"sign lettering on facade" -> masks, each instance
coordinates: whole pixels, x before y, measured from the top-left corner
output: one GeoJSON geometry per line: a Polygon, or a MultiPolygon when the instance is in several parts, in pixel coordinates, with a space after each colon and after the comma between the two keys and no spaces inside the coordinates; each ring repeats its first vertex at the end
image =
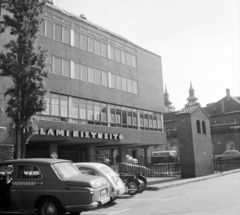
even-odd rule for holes
{"type": "Polygon", "coordinates": [[[94,132],[80,131],[74,131],[70,132],[69,130],[51,129],[51,128],[48,129],[40,128],[38,134],[40,135],[53,136],[72,137],[81,138],[94,139],[98,139],[115,140],[121,140],[123,139],[123,135],[121,134],[101,133],[94,132]]]}

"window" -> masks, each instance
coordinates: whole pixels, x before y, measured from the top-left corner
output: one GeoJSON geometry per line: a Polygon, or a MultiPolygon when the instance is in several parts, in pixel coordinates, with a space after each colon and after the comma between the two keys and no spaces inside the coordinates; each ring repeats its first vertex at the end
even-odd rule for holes
{"type": "Polygon", "coordinates": [[[53,39],[53,23],[49,22],[46,22],[46,36],[53,39]]]}
{"type": "Polygon", "coordinates": [[[157,125],[159,129],[162,129],[162,124],[161,115],[159,114],[157,114],[157,125]]]}
{"type": "Polygon", "coordinates": [[[206,134],[206,128],[205,121],[202,121],[202,128],[203,134],[206,134]]]}
{"type": "Polygon", "coordinates": [[[131,66],[131,55],[128,53],[126,53],[126,62],[128,66],[131,66]]]}
{"type": "Polygon", "coordinates": [[[61,109],[60,108],[61,114],[59,114],[63,117],[67,117],[68,115],[68,97],[62,96],[61,97],[60,105],[61,109]]]}
{"type": "Polygon", "coordinates": [[[95,83],[101,85],[102,83],[101,71],[96,69],[95,70],[95,83]]]}
{"type": "Polygon", "coordinates": [[[119,90],[123,89],[121,87],[122,84],[121,83],[121,77],[116,75],[116,88],[119,90]]]}
{"type": "Polygon", "coordinates": [[[122,107],[122,122],[123,124],[127,124],[127,109],[124,107],[122,107]]]}
{"type": "Polygon", "coordinates": [[[121,50],[121,63],[126,64],[126,53],[125,52],[121,50]]]}
{"type": "Polygon", "coordinates": [[[100,55],[101,55],[101,43],[99,41],[95,40],[95,54],[100,55]]]}
{"type": "Polygon", "coordinates": [[[64,28],[62,29],[64,29],[63,42],[64,43],[71,45],[70,44],[70,40],[71,38],[70,33],[70,29],[64,28]]]}
{"type": "Polygon", "coordinates": [[[121,115],[122,115],[121,111],[121,107],[117,106],[116,107],[116,123],[121,124],[121,117],[122,119],[121,115]]]}
{"type": "Polygon", "coordinates": [[[127,91],[127,79],[122,77],[122,89],[123,91],[127,91]]]}
{"type": "Polygon", "coordinates": [[[73,99],[72,104],[72,117],[74,118],[78,118],[79,114],[78,115],[79,111],[79,103],[77,99],[73,99]]]}
{"type": "Polygon", "coordinates": [[[17,168],[17,179],[32,179],[30,180],[37,179],[41,179],[42,177],[41,173],[37,166],[29,165],[18,165],[17,168]]]}
{"type": "Polygon", "coordinates": [[[59,96],[54,94],[52,94],[51,97],[51,114],[55,116],[59,116],[59,96]]]}
{"type": "Polygon", "coordinates": [[[80,34],[79,34],[75,32],[74,33],[74,47],[80,48],[80,34]]]}
{"type": "Polygon", "coordinates": [[[127,79],[127,86],[128,92],[131,92],[132,94],[133,90],[133,84],[131,79],[127,79]]]}
{"type": "Polygon", "coordinates": [[[110,49],[110,58],[111,60],[115,60],[115,51],[114,47],[111,46],[110,49]]]}
{"type": "Polygon", "coordinates": [[[86,104],[87,104],[86,100],[80,99],[80,104],[79,102],[80,110],[80,114],[79,112],[80,118],[81,119],[85,120],[86,118],[86,104]]]}
{"type": "Polygon", "coordinates": [[[201,133],[201,128],[200,121],[198,119],[196,122],[197,129],[197,133],[201,133]]]}
{"type": "Polygon", "coordinates": [[[112,74],[111,75],[111,86],[112,88],[116,88],[116,75],[112,74]]]}
{"type": "Polygon", "coordinates": [[[81,48],[86,51],[88,50],[88,43],[87,36],[83,35],[81,35],[81,48]]]}
{"type": "Polygon", "coordinates": [[[70,61],[66,60],[63,60],[63,76],[70,77],[70,61]]]}
{"type": "Polygon", "coordinates": [[[155,113],[153,113],[153,128],[157,128],[157,114],[155,113]]]}
{"type": "Polygon", "coordinates": [[[55,40],[62,42],[62,26],[61,26],[57,24],[55,24],[55,40]]]}
{"type": "Polygon", "coordinates": [[[111,105],[110,108],[110,114],[111,118],[110,119],[111,123],[115,123],[115,106],[111,105]]]}
{"type": "Polygon", "coordinates": [[[101,43],[101,56],[106,57],[107,57],[107,45],[105,43],[101,43]]]}
{"type": "Polygon", "coordinates": [[[88,51],[94,53],[94,40],[92,38],[88,38],[88,51]]]}
{"type": "Polygon", "coordinates": [[[120,50],[115,48],[115,60],[118,62],[120,62],[120,50]]]}
{"type": "Polygon", "coordinates": [[[132,110],[129,108],[127,108],[127,123],[128,125],[132,125],[132,110]]]}
{"type": "Polygon", "coordinates": [[[93,68],[88,67],[88,81],[92,83],[95,83],[94,70],[93,68]]]}
{"type": "Polygon", "coordinates": [[[50,98],[46,97],[44,99],[46,106],[45,107],[45,111],[42,112],[42,114],[47,115],[49,115],[50,111],[49,113],[50,109],[49,103],[49,99],[50,98]]]}
{"type": "Polygon", "coordinates": [[[144,127],[148,127],[149,126],[148,121],[148,112],[144,111],[144,127]]]}
{"type": "Polygon", "coordinates": [[[96,102],[94,102],[94,120],[96,121],[100,121],[101,117],[100,116],[100,103],[96,102]]]}
{"type": "Polygon", "coordinates": [[[62,60],[60,58],[54,57],[54,73],[57,74],[61,75],[62,73],[62,60]]]}
{"type": "Polygon", "coordinates": [[[82,66],[82,81],[88,81],[88,68],[86,66],[82,66]]]}
{"type": "Polygon", "coordinates": [[[132,58],[132,67],[136,68],[136,56],[132,55],[131,58],[132,56],[131,60],[132,58]]]}
{"type": "Polygon", "coordinates": [[[149,112],[149,127],[152,128],[153,128],[153,117],[152,112],[149,112]]]}
{"type": "Polygon", "coordinates": [[[81,80],[81,71],[80,68],[81,70],[81,65],[76,63],[74,63],[74,78],[77,79],[81,80]]]}
{"type": "Polygon", "coordinates": [[[103,71],[102,74],[102,85],[107,87],[108,85],[108,73],[103,71]]]}
{"type": "Polygon", "coordinates": [[[94,114],[93,109],[93,101],[87,101],[87,119],[93,121],[94,119],[94,115],[93,112],[94,114]]]}
{"type": "Polygon", "coordinates": [[[133,118],[132,116],[132,122],[133,126],[137,126],[138,125],[137,120],[137,111],[138,110],[134,109],[132,111],[133,116],[132,114],[133,118]]]}
{"type": "Polygon", "coordinates": [[[138,93],[137,81],[132,80],[134,81],[132,82],[133,84],[133,93],[136,94],[138,93]]]}
{"type": "Polygon", "coordinates": [[[143,111],[139,111],[140,121],[140,126],[143,127],[144,127],[144,115],[143,111]]]}
{"type": "Polygon", "coordinates": [[[101,121],[103,122],[107,122],[107,105],[103,103],[101,103],[101,121]]]}

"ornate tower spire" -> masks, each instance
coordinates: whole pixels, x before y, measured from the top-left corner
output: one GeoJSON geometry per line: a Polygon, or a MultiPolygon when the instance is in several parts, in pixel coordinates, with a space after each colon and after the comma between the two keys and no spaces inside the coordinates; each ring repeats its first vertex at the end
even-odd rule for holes
{"type": "Polygon", "coordinates": [[[165,106],[168,108],[172,103],[169,99],[169,94],[168,94],[166,85],[165,84],[165,89],[164,98],[165,106]]]}
{"type": "Polygon", "coordinates": [[[190,86],[189,93],[189,97],[187,98],[188,102],[185,106],[189,106],[199,103],[197,101],[198,99],[199,98],[195,97],[195,90],[193,89],[191,79],[190,81],[190,86]]]}

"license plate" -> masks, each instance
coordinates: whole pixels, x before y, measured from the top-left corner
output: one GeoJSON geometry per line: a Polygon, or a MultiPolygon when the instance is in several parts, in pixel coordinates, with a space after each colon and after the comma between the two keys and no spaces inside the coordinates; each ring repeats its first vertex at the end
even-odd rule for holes
{"type": "Polygon", "coordinates": [[[106,189],[100,191],[100,195],[102,196],[106,194],[106,189]]]}

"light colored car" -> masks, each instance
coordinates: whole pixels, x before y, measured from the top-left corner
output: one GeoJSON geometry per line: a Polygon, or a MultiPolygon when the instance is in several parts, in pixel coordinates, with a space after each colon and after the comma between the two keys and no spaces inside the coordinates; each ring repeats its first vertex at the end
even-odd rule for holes
{"type": "Polygon", "coordinates": [[[134,163],[134,164],[138,163],[138,159],[131,157],[133,156],[127,155],[126,156],[126,162],[129,163],[134,163]]]}
{"type": "Polygon", "coordinates": [[[215,159],[218,160],[223,160],[236,159],[240,159],[240,152],[237,150],[226,150],[223,154],[219,155],[215,155],[215,159]]]}
{"type": "Polygon", "coordinates": [[[0,162],[0,213],[25,213],[32,213],[36,211],[38,215],[42,215],[46,214],[53,215],[62,215],[68,212],[71,214],[79,214],[83,211],[87,211],[98,207],[110,201],[108,181],[102,177],[96,177],[84,175],[80,172],[72,162],[67,160],[53,159],[43,159],[38,158],[34,159],[19,159],[0,162]]]}
{"type": "Polygon", "coordinates": [[[110,185],[110,196],[112,197],[112,201],[114,201],[118,196],[123,194],[126,193],[126,189],[124,184],[123,182],[116,172],[108,166],[104,164],[100,163],[88,162],[82,162],[78,163],[74,163],[76,166],[81,172],[82,173],[88,175],[101,176],[107,179],[110,185]]]}

